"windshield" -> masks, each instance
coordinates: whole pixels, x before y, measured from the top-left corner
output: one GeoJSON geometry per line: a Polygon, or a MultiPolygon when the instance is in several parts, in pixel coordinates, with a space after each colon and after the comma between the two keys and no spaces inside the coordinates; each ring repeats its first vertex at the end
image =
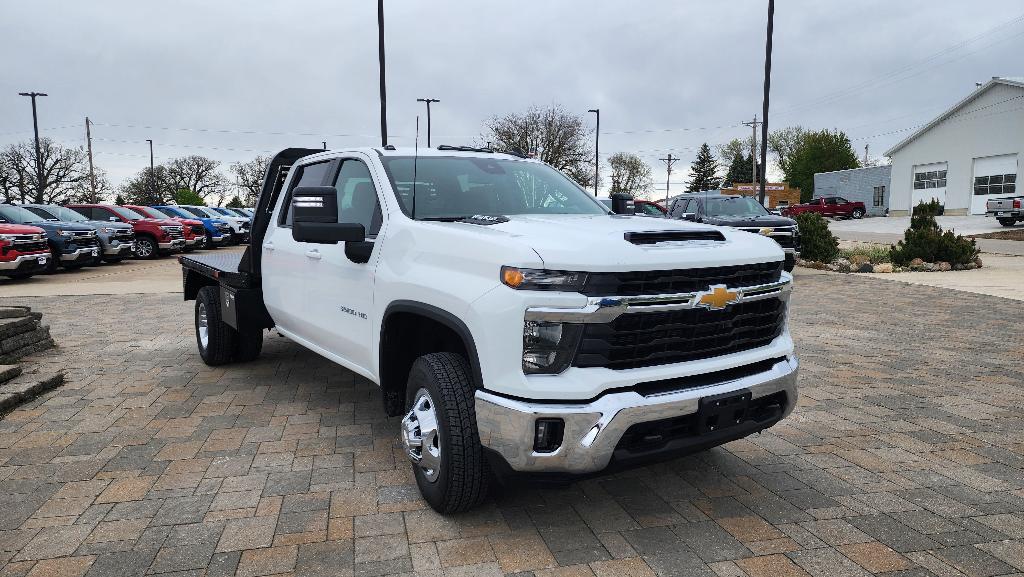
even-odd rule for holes
{"type": "Polygon", "coordinates": [[[250,215],[245,212],[244,210],[236,208],[229,208],[228,210],[235,214],[237,216],[239,216],[245,218],[249,218],[250,215]]]}
{"type": "MultiPolygon", "coordinates": [[[[25,207],[25,210],[29,211],[45,220],[49,220],[56,221],[60,220],[55,214],[41,208],[35,207],[25,207]]],[[[84,217],[79,217],[82,218],[84,221],[84,217]]]]}
{"type": "Polygon", "coordinates": [[[148,218],[133,210],[118,206],[110,206],[109,208],[114,212],[123,218],[129,220],[139,220],[148,218]]]}
{"type": "Polygon", "coordinates": [[[196,215],[192,215],[184,211],[177,207],[166,206],[159,210],[171,215],[184,218],[190,218],[196,215]]]}
{"type": "Polygon", "coordinates": [[[729,197],[725,198],[710,198],[706,200],[706,206],[705,211],[708,216],[758,216],[768,214],[767,210],[753,198],[745,197],[729,197]]]}
{"type": "Polygon", "coordinates": [[[45,211],[56,216],[60,220],[68,222],[77,222],[88,221],[89,219],[76,211],[60,206],[50,205],[45,207],[45,211]]]}
{"type": "Polygon", "coordinates": [[[10,205],[0,206],[0,222],[13,223],[30,223],[43,222],[47,220],[23,208],[10,205]]]}
{"type": "Polygon", "coordinates": [[[198,207],[179,207],[180,209],[188,212],[195,216],[203,218],[209,218],[212,216],[204,211],[198,207]]]}
{"type": "MultiPolygon", "coordinates": [[[[592,196],[555,169],[540,163],[477,157],[420,157],[415,168],[415,218],[420,219],[456,219],[477,215],[553,214],[583,214],[597,215],[609,213],[592,196]]],[[[410,216],[412,208],[414,157],[384,157],[383,162],[392,185],[406,214],[410,216]]]]}
{"type": "Polygon", "coordinates": [[[171,219],[175,217],[173,217],[159,210],[155,209],[151,207],[146,207],[142,209],[148,216],[152,218],[163,219],[171,219]]]}

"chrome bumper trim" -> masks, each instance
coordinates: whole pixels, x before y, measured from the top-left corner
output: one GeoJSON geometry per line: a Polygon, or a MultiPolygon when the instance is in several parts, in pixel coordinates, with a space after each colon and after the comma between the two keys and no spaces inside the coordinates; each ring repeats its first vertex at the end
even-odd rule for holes
{"type": "Polygon", "coordinates": [[[582,403],[537,403],[511,399],[480,390],[475,393],[475,412],[481,444],[501,455],[516,472],[550,472],[579,474],[597,472],[607,467],[618,443],[627,429],[634,424],[693,414],[697,412],[700,398],[741,389],[749,389],[755,399],[781,391],[787,393],[787,404],[783,418],[791,412],[796,403],[798,361],[792,356],[763,373],[712,385],[645,397],[634,391],[605,394],[592,402],[582,403]],[[555,451],[550,453],[533,452],[535,421],[539,418],[559,418],[564,420],[563,444],[555,451]]]}
{"type": "Polygon", "coordinates": [[[80,248],[71,253],[65,253],[61,254],[60,259],[62,261],[73,261],[78,259],[84,255],[99,256],[100,251],[98,247],[89,247],[87,248],[80,248]]]}
{"type": "Polygon", "coordinates": [[[179,248],[185,246],[185,239],[175,239],[166,243],[158,243],[158,247],[161,249],[175,248],[179,248]]]}
{"type": "Polygon", "coordinates": [[[0,261],[0,270],[13,270],[19,268],[25,261],[37,261],[41,258],[44,261],[39,265],[44,267],[52,256],[48,253],[40,253],[38,254],[25,254],[19,255],[12,260],[8,261],[0,261]]]}
{"type": "Polygon", "coordinates": [[[123,242],[116,246],[111,246],[108,248],[104,249],[103,253],[106,255],[120,255],[126,252],[131,252],[134,248],[134,242],[123,242]]]}
{"type": "MultiPolygon", "coordinates": [[[[632,296],[602,297],[589,297],[585,306],[578,308],[552,307],[530,307],[526,311],[524,320],[577,323],[607,323],[626,313],[658,312],[697,308],[701,298],[706,292],[632,296]]],[[[748,302],[787,295],[792,289],[792,276],[784,271],[780,281],[774,283],[730,289],[738,294],[736,303],[748,302]]]]}

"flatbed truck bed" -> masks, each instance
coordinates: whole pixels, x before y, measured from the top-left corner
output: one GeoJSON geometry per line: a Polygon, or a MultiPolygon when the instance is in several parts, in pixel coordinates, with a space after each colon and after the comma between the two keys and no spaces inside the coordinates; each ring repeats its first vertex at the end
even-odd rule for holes
{"type": "Polygon", "coordinates": [[[239,271],[239,266],[244,253],[237,251],[206,254],[179,256],[179,262],[184,269],[215,280],[219,283],[234,288],[256,288],[256,283],[251,274],[239,271]]]}

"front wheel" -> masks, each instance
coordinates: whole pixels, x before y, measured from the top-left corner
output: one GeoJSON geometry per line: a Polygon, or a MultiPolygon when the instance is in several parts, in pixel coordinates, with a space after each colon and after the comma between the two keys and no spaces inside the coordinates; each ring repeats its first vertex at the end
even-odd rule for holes
{"type": "Polygon", "coordinates": [[[136,257],[140,259],[152,259],[159,255],[159,248],[155,240],[147,236],[138,236],[136,239],[136,257]]]}
{"type": "Polygon", "coordinates": [[[401,424],[401,439],[407,455],[412,462],[413,472],[422,495],[433,509],[444,514],[465,511],[483,502],[487,496],[490,479],[490,472],[479,438],[476,422],[474,402],[474,389],[470,376],[470,367],[465,357],[452,353],[431,353],[418,358],[411,367],[407,389],[407,403],[408,411],[401,424]]]}
{"type": "Polygon", "coordinates": [[[857,208],[858,209],[854,209],[851,215],[853,219],[860,219],[863,217],[865,213],[863,209],[857,208]]]}
{"type": "Polygon", "coordinates": [[[1017,220],[1010,218],[997,218],[997,220],[1002,226],[1007,227],[1013,227],[1017,220]]]}
{"type": "Polygon", "coordinates": [[[232,360],[236,344],[236,332],[222,320],[222,314],[219,287],[213,286],[205,286],[198,291],[195,308],[195,327],[197,344],[201,357],[206,364],[212,366],[227,364],[232,360]]]}

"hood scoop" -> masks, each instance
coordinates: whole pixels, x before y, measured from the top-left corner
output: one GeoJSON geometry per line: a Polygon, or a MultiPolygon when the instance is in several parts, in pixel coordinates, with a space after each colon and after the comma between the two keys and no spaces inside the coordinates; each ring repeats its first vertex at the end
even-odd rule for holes
{"type": "Polygon", "coordinates": [[[636,245],[650,245],[669,242],[688,242],[699,241],[706,242],[710,241],[715,242],[724,242],[725,238],[719,231],[713,230],[668,230],[662,231],[628,232],[624,233],[625,240],[636,245]]]}

